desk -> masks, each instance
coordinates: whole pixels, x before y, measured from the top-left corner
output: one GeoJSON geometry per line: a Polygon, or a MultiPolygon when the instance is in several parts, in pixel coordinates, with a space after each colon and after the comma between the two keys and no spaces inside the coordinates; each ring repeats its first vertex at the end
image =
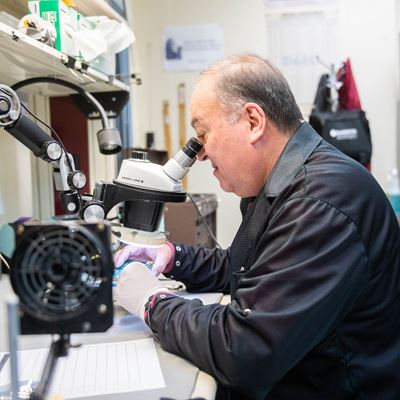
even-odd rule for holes
{"type": "MultiPolygon", "coordinates": [[[[210,400],[215,398],[216,388],[216,383],[214,379],[187,361],[163,350],[157,341],[156,348],[164,378],[167,387],[160,389],[114,394],[110,395],[85,397],[82,399],[89,400],[156,400],[163,396],[181,400],[197,397],[202,397],[210,400]]],[[[138,318],[126,314],[119,308],[116,312],[115,322],[112,328],[105,333],[75,334],[71,335],[71,341],[74,345],[78,343],[85,344],[125,341],[142,338],[153,337],[150,329],[138,318]]],[[[3,276],[0,286],[0,351],[8,351],[7,340],[7,316],[5,306],[5,299],[12,291],[7,277],[3,276]]],[[[19,336],[19,350],[39,348],[48,348],[51,341],[50,335],[19,336]]],[[[216,294],[208,294],[195,296],[202,299],[205,304],[219,301],[220,297],[216,294]]]]}

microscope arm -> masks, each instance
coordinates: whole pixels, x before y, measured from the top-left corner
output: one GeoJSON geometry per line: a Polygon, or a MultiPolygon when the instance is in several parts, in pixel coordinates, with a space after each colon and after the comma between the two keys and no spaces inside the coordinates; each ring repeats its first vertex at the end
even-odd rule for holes
{"type": "Polygon", "coordinates": [[[40,158],[47,162],[52,166],[56,190],[60,192],[61,201],[64,209],[67,214],[76,214],[80,208],[80,200],[78,190],[84,187],[86,183],[86,176],[80,171],[75,169],[74,161],[71,155],[67,153],[61,144],[45,132],[37,125],[22,111],[20,99],[14,90],[4,85],[0,85],[0,127],[3,127],[6,131],[30,150],[32,151],[35,156],[40,158]]]}

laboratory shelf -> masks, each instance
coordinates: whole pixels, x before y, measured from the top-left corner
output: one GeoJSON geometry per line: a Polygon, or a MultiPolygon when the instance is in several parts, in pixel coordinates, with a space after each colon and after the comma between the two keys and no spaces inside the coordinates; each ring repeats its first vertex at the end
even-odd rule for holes
{"type": "MultiPolygon", "coordinates": [[[[115,78],[107,75],[65,54],[47,45],[35,40],[16,29],[0,22],[0,83],[10,85],[25,79],[40,76],[48,76],[63,79],[81,86],[90,92],[99,92],[125,90],[129,91],[129,86],[115,78]]],[[[71,92],[66,88],[50,84],[40,84],[42,85],[27,86],[26,91],[30,91],[44,95],[55,96],[65,95],[71,92]]]]}

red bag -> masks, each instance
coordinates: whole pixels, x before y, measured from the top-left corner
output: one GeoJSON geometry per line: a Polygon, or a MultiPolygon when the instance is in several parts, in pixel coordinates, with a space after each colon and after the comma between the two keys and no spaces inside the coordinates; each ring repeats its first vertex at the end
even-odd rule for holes
{"type": "Polygon", "coordinates": [[[350,59],[347,59],[342,66],[338,71],[336,75],[338,81],[342,82],[342,85],[339,90],[339,109],[346,110],[361,110],[361,105],[359,96],[351,68],[350,59]]]}

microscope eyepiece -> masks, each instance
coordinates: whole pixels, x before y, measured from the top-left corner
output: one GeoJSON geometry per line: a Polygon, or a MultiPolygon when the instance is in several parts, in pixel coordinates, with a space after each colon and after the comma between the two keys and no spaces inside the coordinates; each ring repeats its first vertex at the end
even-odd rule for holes
{"type": "Polygon", "coordinates": [[[187,142],[182,148],[182,150],[188,157],[192,159],[195,158],[198,153],[199,153],[203,146],[195,137],[191,137],[187,142]]]}
{"type": "Polygon", "coordinates": [[[174,157],[170,159],[163,167],[164,172],[171,178],[177,181],[179,181],[184,177],[196,160],[196,156],[202,148],[202,145],[196,138],[192,137],[187,142],[175,155],[174,157]]]}

